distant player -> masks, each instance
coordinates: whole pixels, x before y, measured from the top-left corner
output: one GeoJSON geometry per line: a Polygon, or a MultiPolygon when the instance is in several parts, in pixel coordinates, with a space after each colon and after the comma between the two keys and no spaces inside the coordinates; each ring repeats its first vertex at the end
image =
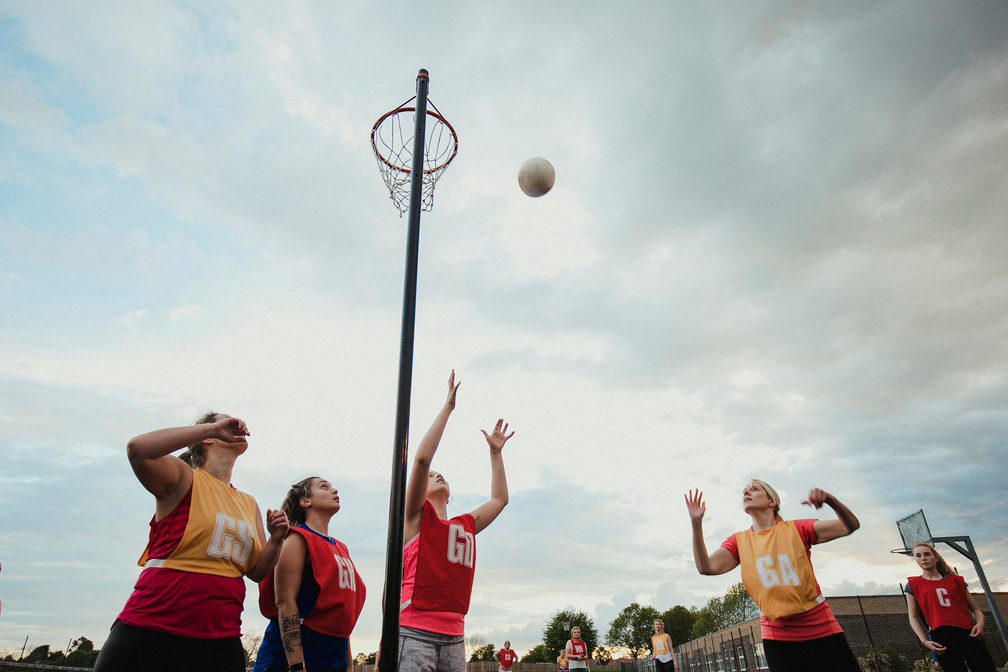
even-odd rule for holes
{"type": "Polygon", "coordinates": [[[653,624],[655,634],[652,637],[653,658],[656,672],[672,672],[679,669],[674,656],[672,644],[670,636],[664,632],[664,625],[661,620],[656,619],[653,624]]]}
{"type": "Polygon", "coordinates": [[[571,636],[566,645],[566,655],[569,665],[569,670],[572,672],[577,671],[588,672],[588,660],[590,653],[587,648],[587,643],[581,639],[581,632],[579,627],[575,626],[571,628],[571,636]]]}
{"type": "Polygon", "coordinates": [[[259,508],[252,497],[230,486],[233,464],[247,449],[248,429],[242,420],[218,413],[207,413],[191,426],[161,429],[132,438],[127,445],[127,456],[138,481],[156,498],[156,512],[150,524],[149,542],[139,562],[144,568],[95,663],[95,672],[193,671],[198,672],[244,672],[246,663],[240,630],[246,578],[259,582],[273,570],[289,523],[283,511],[267,511],[266,528],[270,535],[266,540],[259,508]],[[170,453],[186,448],[180,459],[170,453]]]}
{"type": "Polygon", "coordinates": [[[513,664],[519,659],[516,652],[510,648],[510,641],[505,639],[504,647],[493,654],[494,660],[499,663],[499,672],[511,672],[513,664]]]}
{"type": "Polygon", "coordinates": [[[922,571],[921,576],[909,577],[906,591],[910,625],[924,646],[934,653],[943,672],[966,672],[968,666],[972,672],[994,672],[995,666],[991,656],[982,640],[985,621],[984,615],[967,589],[964,579],[953,571],[933,546],[919,541],[912,549],[914,559],[922,571]],[[930,639],[925,632],[921,620],[922,615],[930,629],[930,639]]]}
{"type": "Polygon", "coordinates": [[[465,672],[464,619],[469,607],[476,557],[475,536],[493,522],[509,501],[502,451],[505,444],[511,437],[503,420],[498,420],[492,433],[483,432],[489,447],[491,470],[491,498],[469,513],[449,519],[446,511],[450,490],[447,482],[440,473],[429,469],[455,403],[458,388],[452,371],[448,384],[449,391],[444,405],[418,447],[406,491],[404,525],[403,576],[400,617],[399,672],[465,672]]]}
{"type": "Polygon", "coordinates": [[[752,528],[729,536],[718,549],[708,555],[703,538],[702,521],[706,508],[700,491],[692,491],[685,497],[692,525],[694,559],[699,573],[706,575],[723,574],[741,565],[743,584],[760,610],[762,640],[770,672],[859,672],[860,668],[839,625],[821,593],[812,568],[810,551],[813,544],[824,543],[850,534],[860,527],[857,517],[834,496],[819,489],[811,490],[804,504],[819,508],[826,503],[838,515],[836,520],[802,520],[784,521],[780,514],[780,500],[775,490],[765,482],[754,479],[743,490],[743,508],[753,521],[752,528]]]}

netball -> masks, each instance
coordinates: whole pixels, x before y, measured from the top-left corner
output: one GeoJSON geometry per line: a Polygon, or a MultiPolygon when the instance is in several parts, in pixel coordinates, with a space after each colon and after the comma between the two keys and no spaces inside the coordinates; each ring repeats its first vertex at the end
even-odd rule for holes
{"type": "Polygon", "coordinates": [[[540,157],[535,157],[524,162],[519,171],[518,180],[521,190],[528,196],[535,198],[541,197],[550,191],[555,181],[555,170],[549,161],[540,157]]]}

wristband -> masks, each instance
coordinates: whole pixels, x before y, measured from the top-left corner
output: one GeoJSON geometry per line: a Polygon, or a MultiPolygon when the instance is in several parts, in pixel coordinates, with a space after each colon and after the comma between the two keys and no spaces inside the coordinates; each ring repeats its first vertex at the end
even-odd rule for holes
{"type": "Polygon", "coordinates": [[[302,672],[305,668],[303,661],[292,664],[288,667],[289,672],[302,672]]]}

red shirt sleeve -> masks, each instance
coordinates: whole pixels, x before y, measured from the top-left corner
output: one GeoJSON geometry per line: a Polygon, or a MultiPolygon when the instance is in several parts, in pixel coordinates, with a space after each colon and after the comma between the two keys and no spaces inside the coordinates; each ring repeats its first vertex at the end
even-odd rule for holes
{"type": "Polygon", "coordinates": [[[726,549],[734,558],[737,562],[740,561],[736,536],[733,532],[721,545],[721,547],[726,549]]]}
{"type": "Polygon", "coordinates": [[[813,544],[817,543],[814,529],[814,525],[817,519],[801,519],[793,521],[807,551],[813,544]]]}

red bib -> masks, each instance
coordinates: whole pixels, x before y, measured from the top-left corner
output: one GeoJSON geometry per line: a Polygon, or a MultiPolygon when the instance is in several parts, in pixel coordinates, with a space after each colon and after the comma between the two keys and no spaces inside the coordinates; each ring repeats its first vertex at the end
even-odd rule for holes
{"type": "MultiPolygon", "coordinates": [[[[311,611],[301,615],[302,623],[314,631],[335,637],[348,638],[362,610],[366,594],[366,589],[349,555],[347,547],[336,539],[327,539],[305,527],[291,527],[291,532],[298,532],[306,540],[313,575],[321,590],[311,611]]],[[[275,618],[277,614],[273,572],[259,584],[260,592],[259,603],[261,613],[267,618],[275,618]]]]}
{"type": "Polygon", "coordinates": [[[513,649],[501,649],[498,654],[500,665],[508,668],[512,666],[517,657],[513,649]]]}
{"type": "Polygon", "coordinates": [[[464,614],[468,612],[473,581],[476,555],[474,517],[469,513],[445,521],[440,519],[432,505],[425,501],[420,526],[417,566],[412,595],[412,606],[419,609],[459,613],[464,614]]]}
{"type": "Polygon", "coordinates": [[[967,603],[965,581],[960,575],[948,574],[938,581],[928,580],[921,576],[907,577],[910,588],[930,629],[945,625],[950,625],[971,630],[974,624],[967,603]]]}

